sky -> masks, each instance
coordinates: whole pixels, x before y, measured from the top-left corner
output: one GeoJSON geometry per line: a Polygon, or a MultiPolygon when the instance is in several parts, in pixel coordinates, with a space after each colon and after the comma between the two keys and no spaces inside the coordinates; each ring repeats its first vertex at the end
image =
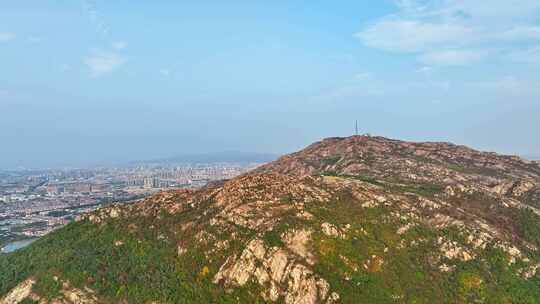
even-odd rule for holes
{"type": "Polygon", "coordinates": [[[362,133],[416,141],[448,141],[488,151],[524,155],[540,155],[540,146],[538,122],[540,117],[540,0],[466,0],[306,1],[284,0],[269,1],[93,0],[2,0],[0,4],[0,168],[76,166],[165,157],[182,154],[228,151],[244,151],[281,154],[294,151],[325,137],[352,135],[356,119],[362,133]]]}

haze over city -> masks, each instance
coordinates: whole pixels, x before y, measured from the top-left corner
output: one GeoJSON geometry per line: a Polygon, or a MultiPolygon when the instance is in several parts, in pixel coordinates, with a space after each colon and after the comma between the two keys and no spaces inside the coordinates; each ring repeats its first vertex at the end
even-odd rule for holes
{"type": "Polygon", "coordinates": [[[327,2],[297,1],[171,1],[149,2],[86,0],[66,2],[21,0],[1,2],[0,9],[0,116],[1,168],[75,166],[164,157],[201,152],[240,151],[280,154],[293,151],[322,137],[353,134],[355,120],[359,121],[360,132],[411,140],[450,141],[484,150],[532,156],[540,154],[536,125],[540,110],[540,1],[524,0],[517,5],[510,1],[353,1],[327,2]]]}

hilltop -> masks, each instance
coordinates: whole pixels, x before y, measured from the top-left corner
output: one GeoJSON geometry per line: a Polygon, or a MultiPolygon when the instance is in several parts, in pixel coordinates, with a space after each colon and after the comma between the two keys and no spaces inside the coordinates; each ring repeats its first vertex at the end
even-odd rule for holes
{"type": "Polygon", "coordinates": [[[483,152],[448,143],[413,143],[378,137],[354,136],[346,138],[329,138],[231,180],[212,184],[202,189],[164,192],[129,204],[117,204],[83,216],[77,221],[37,241],[27,248],[0,258],[0,303],[153,303],[538,303],[540,299],[540,164],[516,157],[483,152]]]}

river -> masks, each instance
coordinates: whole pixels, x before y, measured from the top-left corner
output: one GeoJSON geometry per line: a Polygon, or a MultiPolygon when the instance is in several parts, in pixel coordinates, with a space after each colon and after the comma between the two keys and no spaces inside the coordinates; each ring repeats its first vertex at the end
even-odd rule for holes
{"type": "Polygon", "coordinates": [[[37,239],[26,239],[28,240],[24,240],[12,242],[7,244],[3,246],[0,250],[1,253],[10,253],[22,248],[23,248],[29,245],[37,239]]]}

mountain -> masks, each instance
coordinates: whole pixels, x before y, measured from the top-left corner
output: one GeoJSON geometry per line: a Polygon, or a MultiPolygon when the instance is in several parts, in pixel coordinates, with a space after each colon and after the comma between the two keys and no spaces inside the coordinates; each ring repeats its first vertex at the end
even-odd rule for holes
{"type": "Polygon", "coordinates": [[[487,153],[448,143],[413,143],[379,137],[355,136],[346,138],[329,138],[231,180],[213,184],[196,191],[181,190],[160,193],[150,198],[123,205],[119,204],[91,213],[19,251],[0,257],[0,303],[99,303],[485,303],[540,303],[540,165],[517,157],[487,153]]]}

